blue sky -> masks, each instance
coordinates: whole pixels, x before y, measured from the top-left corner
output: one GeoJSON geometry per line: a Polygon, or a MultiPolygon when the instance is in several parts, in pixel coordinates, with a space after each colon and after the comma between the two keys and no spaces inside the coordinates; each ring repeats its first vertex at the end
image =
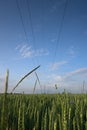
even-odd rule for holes
{"type": "MultiPolygon", "coordinates": [[[[87,0],[68,0],[65,12],[64,13],[64,9],[66,4],[66,0],[7,0],[9,1],[4,0],[0,0],[0,83],[0,92],[3,92],[4,88],[4,82],[6,70],[8,68],[10,73],[9,76],[9,93],[15,85],[19,79],[31,70],[39,65],[42,65],[37,71],[42,87],[42,90],[48,92],[56,92],[55,88],[55,84],[57,84],[60,92],[65,89],[70,92],[82,92],[83,81],[85,80],[85,91],[87,91],[87,86],[86,88],[87,80],[87,60],[86,56],[87,52],[87,0]]],[[[15,91],[16,92],[20,92],[24,91],[25,93],[32,92],[36,78],[34,73],[23,81],[15,91]]],[[[37,83],[36,92],[42,92],[39,85],[37,83]]]]}

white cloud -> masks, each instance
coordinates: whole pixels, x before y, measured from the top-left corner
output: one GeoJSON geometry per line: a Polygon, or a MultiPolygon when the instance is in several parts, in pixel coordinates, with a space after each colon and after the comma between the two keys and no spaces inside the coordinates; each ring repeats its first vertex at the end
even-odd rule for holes
{"type": "Polygon", "coordinates": [[[45,56],[49,54],[49,51],[46,49],[40,48],[42,49],[33,50],[35,49],[31,48],[33,47],[27,44],[23,44],[25,45],[18,45],[16,48],[17,52],[18,51],[22,58],[28,58],[38,56],[45,56]]]}
{"type": "Polygon", "coordinates": [[[51,70],[53,70],[53,71],[58,69],[60,67],[68,63],[66,62],[68,61],[63,61],[59,62],[55,62],[55,63],[51,65],[51,70]]]}
{"type": "Polygon", "coordinates": [[[67,74],[66,74],[65,78],[72,77],[70,76],[80,75],[81,76],[87,74],[87,68],[81,68],[79,69],[78,69],[67,74]]]}
{"type": "Polygon", "coordinates": [[[71,82],[75,82],[80,80],[78,77],[78,76],[82,77],[83,75],[83,79],[87,73],[87,68],[81,68],[79,69],[78,69],[74,71],[67,73],[65,75],[51,74],[47,76],[49,81],[51,80],[51,81],[55,83],[56,82],[63,82],[64,83],[68,81],[71,82]],[[76,75],[77,77],[75,77],[76,75]],[[74,80],[73,78],[74,76],[74,80]]]}
{"type": "Polygon", "coordinates": [[[51,74],[47,76],[48,80],[51,81],[49,80],[53,81],[51,82],[62,81],[62,76],[57,74],[51,74]]]}
{"type": "MultiPolygon", "coordinates": [[[[54,74],[54,72],[52,75],[52,73],[47,76],[47,80],[49,81],[49,85],[47,82],[46,86],[48,86],[48,89],[51,90],[53,88],[55,88],[55,85],[56,83],[60,91],[62,89],[63,91],[64,87],[67,91],[76,92],[81,92],[82,84],[83,84],[83,80],[87,81],[86,78],[86,76],[85,76],[87,73],[87,68],[81,68],[76,70],[75,70],[65,74],[65,75],[54,74]]],[[[85,90],[87,90],[86,83],[85,85],[85,90]]]]}

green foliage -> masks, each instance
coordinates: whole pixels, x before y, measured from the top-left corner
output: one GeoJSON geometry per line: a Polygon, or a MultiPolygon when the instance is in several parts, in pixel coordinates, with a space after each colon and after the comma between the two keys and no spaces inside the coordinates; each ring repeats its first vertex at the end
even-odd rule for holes
{"type": "Polygon", "coordinates": [[[87,95],[85,94],[76,94],[78,95],[72,94],[49,94],[29,95],[19,94],[21,95],[11,94],[7,94],[5,98],[5,95],[0,95],[0,129],[3,130],[87,130],[87,95]]]}

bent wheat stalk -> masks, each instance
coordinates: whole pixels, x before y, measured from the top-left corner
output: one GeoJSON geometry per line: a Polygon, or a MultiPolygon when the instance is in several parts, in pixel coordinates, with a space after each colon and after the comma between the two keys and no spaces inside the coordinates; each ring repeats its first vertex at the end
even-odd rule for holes
{"type": "Polygon", "coordinates": [[[36,72],[35,73],[36,77],[41,89],[41,93],[42,93],[42,89],[39,78],[36,72]]]}
{"type": "Polygon", "coordinates": [[[39,66],[35,68],[23,77],[22,77],[20,81],[19,79],[19,81],[15,87],[13,88],[11,93],[15,90],[22,81],[32,73],[41,66],[39,64],[39,66]]]}
{"type": "Polygon", "coordinates": [[[36,88],[37,82],[37,80],[36,80],[34,85],[33,94],[34,94],[36,88]]]}

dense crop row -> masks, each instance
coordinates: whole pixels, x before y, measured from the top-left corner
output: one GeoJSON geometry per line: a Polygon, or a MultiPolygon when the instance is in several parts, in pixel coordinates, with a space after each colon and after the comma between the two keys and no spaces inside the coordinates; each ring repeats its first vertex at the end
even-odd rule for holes
{"type": "Polygon", "coordinates": [[[87,130],[87,96],[86,94],[82,95],[62,94],[48,95],[26,95],[22,94],[24,95],[0,95],[0,130],[87,130]]]}

